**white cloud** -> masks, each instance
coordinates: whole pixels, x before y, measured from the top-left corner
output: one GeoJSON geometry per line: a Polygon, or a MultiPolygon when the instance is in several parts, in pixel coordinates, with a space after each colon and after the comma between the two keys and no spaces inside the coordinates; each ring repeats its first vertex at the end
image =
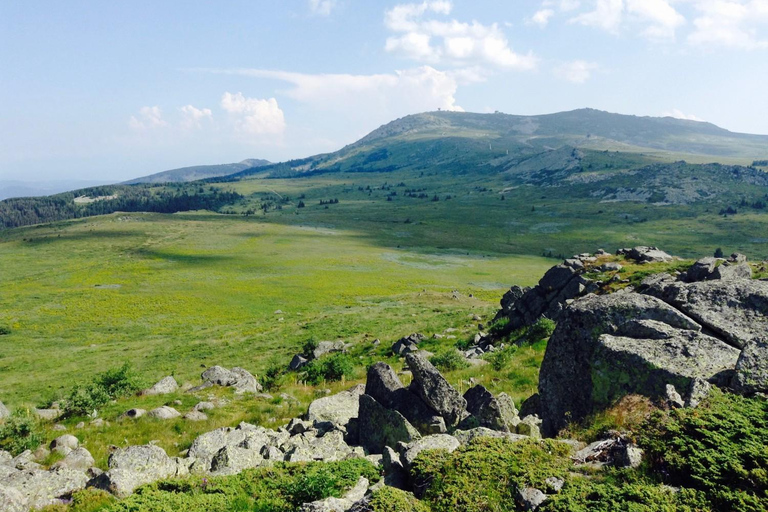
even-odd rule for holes
{"type": "Polygon", "coordinates": [[[671,5],[670,0],[595,0],[592,10],[580,14],[572,18],[570,22],[599,28],[613,34],[619,34],[623,25],[640,25],[644,27],[640,33],[650,39],[673,39],[678,28],[686,23],[686,19],[671,5]]]}
{"type": "Polygon", "coordinates": [[[158,128],[167,126],[168,124],[162,117],[161,109],[157,106],[146,106],[141,108],[137,116],[131,116],[129,120],[129,126],[135,130],[144,130],[158,128]]]}
{"type": "Polygon", "coordinates": [[[661,114],[662,117],[672,117],[678,119],[688,120],[695,121],[704,122],[704,120],[694,115],[689,115],[684,113],[676,108],[669,111],[666,111],[661,114]]]}
{"type": "Polygon", "coordinates": [[[247,98],[240,92],[234,94],[225,92],[221,100],[221,107],[235,118],[238,130],[245,135],[280,135],[286,130],[286,124],[284,115],[275,98],[265,99],[247,98]]]}
{"type": "Polygon", "coordinates": [[[751,50],[755,49],[768,48],[768,36],[759,33],[759,29],[768,25],[768,0],[695,0],[695,6],[699,14],[693,21],[695,29],[688,37],[688,42],[693,45],[702,46],[720,46],[751,50]]]}
{"type": "Polygon", "coordinates": [[[182,115],[181,126],[186,129],[202,128],[203,121],[212,119],[212,111],[207,108],[199,109],[190,104],[179,108],[182,115]]]}
{"type": "Polygon", "coordinates": [[[416,61],[434,64],[449,64],[461,66],[482,64],[503,69],[528,70],[535,68],[538,60],[530,53],[526,55],[516,53],[510,48],[508,40],[497,24],[485,25],[476,21],[469,23],[453,19],[446,21],[428,18],[435,15],[449,15],[452,11],[452,3],[445,1],[426,1],[421,3],[403,4],[397,5],[385,13],[385,26],[391,31],[397,34],[389,37],[385,45],[385,50],[416,61]]]}
{"type": "Polygon", "coordinates": [[[542,28],[547,26],[550,19],[554,16],[555,12],[553,9],[541,9],[534,14],[527,22],[530,24],[535,24],[542,28]]]}
{"type": "Polygon", "coordinates": [[[577,60],[563,64],[555,68],[554,71],[555,75],[562,79],[569,81],[576,84],[582,84],[589,80],[593,72],[599,68],[598,64],[581,60],[577,60]]]}
{"type": "Polygon", "coordinates": [[[337,5],[337,0],[308,0],[310,11],[314,14],[321,16],[329,16],[333,10],[337,5]]]}
{"type": "Polygon", "coordinates": [[[570,21],[584,25],[597,27],[612,33],[618,33],[619,28],[623,19],[624,5],[623,0],[596,0],[594,10],[578,15],[570,21]]]}

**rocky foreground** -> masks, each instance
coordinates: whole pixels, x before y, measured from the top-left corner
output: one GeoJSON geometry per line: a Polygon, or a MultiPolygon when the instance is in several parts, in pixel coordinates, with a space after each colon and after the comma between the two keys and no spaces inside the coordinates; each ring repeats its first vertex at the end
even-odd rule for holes
{"type": "MultiPolygon", "coordinates": [[[[505,438],[513,442],[556,436],[561,429],[617,402],[623,395],[641,395],[669,407],[696,407],[714,385],[746,396],[768,392],[768,282],[752,279],[752,269],[739,254],[727,259],[704,258],[683,272],[655,274],[613,293],[606,293],[606,284],[622,282],[621,265],[605,253],[577,256],[551,269],[533,289],[514,288],[504,297],[498,318],[507,318],[511,329],[530,325],[542,316],[558,321],[549,342],[540,374],[539,392],[519,409],[505,393],[495,395],[479,384],[461,395],[417,349],[418,338],[400,340],[393,349],[404,356],[413,380],[405,387],[391,366],[379,362],[369,367],[366,384],[312,402],[306,414],[275,430],[243,423],[233,428],[221,428],[199,436],[181,457],[169,457],[161,447],[148,445],[114,449],[105,472],[95,467],[93,458],[72,435],[61,435],[49,447],[65,456],[48,470],[39,465],[30,451],[15,457],[0,451],[0,511],[21,512],[61,502],[81,488],[94,487],[124,498],[146,483],[190,475],[228,475],[278,462],[331,461],[365,457],[380,466],[385,477],[372,488],[363,477],[346,496],[304,504],[302,511],[364,511],[372,489],[386,485],[420,493],[409,479],[409,469],[420,452],[436,448],[453,451],[479,437],[505,438]]],[[[638,466],[643,452],[620,434],[589,445],[562,438],[577,463],[638,466]]],[[[258,381],[244,369],[206,369],[200,389],[214,385],[232,386],[239,392],[260,393],[258,381]]],[[[517,502],[528,511],[536,508],[563,485],[554,479],[544,488],[517,488],[517,502]]],[[[628,262],[670,262],[672,257],[654,248],[638,248],[621,251],[628,262]]],[[[478,335],[472,355],[494,350],[492,336],[478,335]]],[[[163,394],[177,387],[172,378],[163,379],[144,393],[163,394]]],[[[180,414],[168,406],[147,414],[180,414]]],[[[193,412],[203,414],[207,406],[202,402],[193,412]]],[[[126,413],[133,418],[147,411],[133,410],[126,413]]]]}

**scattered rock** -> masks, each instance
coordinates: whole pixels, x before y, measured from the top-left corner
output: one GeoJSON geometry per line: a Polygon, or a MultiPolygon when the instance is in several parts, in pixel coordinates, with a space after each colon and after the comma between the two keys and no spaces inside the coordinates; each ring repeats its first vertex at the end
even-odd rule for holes
{"type": "Polygon", "coordinates": [[[52,421],[57,419],[61,416],[62,412],[57,409],[38,409],[33,409],[34,414],[44,420],[52,421]]]}
{"type": "Polygon", "coordinates": [[[614,466],[621,468],[638,468],[642,462],[644,451],[632,443],[621,443],[614,449],[612,453],[614,460],[614,466]]]}
{"type": "Polygon", "coordinates": [[[250,449],[239,446],[226,445],[217,452],[212,459],[211,464],[211,472],[220,475],[230,475],[239,473],[246,469],[254,468],[263,464],[264,459],[259,450],[250,449]]]}
{"type": "Polygon", "coordinates": [[[300,354],[296,354],[292,359],[289,364],[289,369],[293,371],[297,371],[305,366],[309,361],[307,358],[300,354]]]}
{"type": "Polygon", "coordinates": [[[197,411],[201,411],[212,410],[215,408],[215,404],[211,402],[203,401],[195,405],[194,410],[197,411]]]}
{"type": "Polygon", "coordinates": [[[344,341],[339,340],[337,341],[320,341],[317,346],[313,351],[312,355],[314,359],[318,359],[324,355],[336,352],[341,352],[345,351],[346,346],[344,341]]]}
{"type": "Polygon", "coordinates": [[[600,268],[601,271],[606,272],[617,272],[623,269],[622,265],[616,262],[607,262],[603,264],[602,264],[600,268]]]}
{"type": "Polygon", "coordinates": [[[205,370],[201,376],[203,381],[222,386],[234,387],[237,394],[248,393],[258,393],[262,391],[262,387],[253,375],[246,370],[238,367],[234,367],[230,370],[219,366],[215,366],[205,370]]]}
{"type": "MultiPolygon", "coordinates": [[[[707,398],[712,388],[711,383],[701,378],[697,377],[692,379],[690,384],[686,401],[686,407],[695,408],[700,404],[700,402],[707,398]]],[[[737,370],[738,368],[738,362],[737,364],[737,370]]]]}
{"type": "Polygon", "coordinates": [[[393,344],[392,348],[392,352],[397,355],[404,356],[409,353],[414,352],[418,350],[418,344],[425,338],[423,334],[415,333],[402,338],[393,344]]]}
{"type": "Polygon", "coordinates": [[[559,493],[562,489],[565,483],[563,479],[555,477],[549,477],[545,479],[545,483],[548,491],[551,493],[559,493]]]}
{"type": "Polygon", "coordinates": [[[531,487],[519,489],[516,496],[518,502],[523,509],[527,511],[532,511],[536,509],[547,500],[547,496],[541,491],[531,487]]]}
{"type": "Polygon", "coordinates": [[[74,492],[82,489],[86,486],[87,477],[84,472],[63,468],[56,471],[46,471],[39,469],[32,469],[19,472],[5,479],[0,487],[6,486],[16,489],[25,499],[28,508],[36,509],[51,505],[61,504],[62,500],[70,496],[74,492]]]}
{"type": "Polygon", "coordinates": [[[85,471],[94,466],[95,461],[90,452],[82,447],[78,447],[70,452],[61,460],[55,463],[51,467],[52,470],[56,470],[62,468],[66,468],[76,470],[85,471]]]}
{"type": "Polygon", "coordinates": [[[736,365],[736,372],[731,386],[738,392],[747,395],[755,393],[768,393],[768,336],[754,339],[747,343],[740,355],[736,365]]]}
{"type": "Polygon", "coordinates": [[[674,385],[668,383],[665,388],[666,404],[671,408],[684,408],[685,404],[682,398],[676,389],[674,385]]]}
{"type": "Polygon", "coordinates": [[[515,419],[517,418],[516,411],[513,404],[506,394],[503,403],[491,394],[483,385],[476,385],[464,394],[464,398],[467,404],[466,409],[477,422],[478,426],[486,427],[495,430],[507,432],[511,431],[510,427],[514,427],[515,419]],[[513,409],[515,414],[510,418],[513,409]]]}
{"type": "Polygon", "coordinates": [[[124,417],[136,419],[141,417],[145,415],[147,411],[143,409],[138,408],[134,408],[125,412],[122,416],[124,417]]]}
{"type": "Polygon", "coordinates": [[[542,421],[538,416],[534,415],[525,416],[517,425],[516,428],[518,434],[528,436],[534,438],[541,438],[541,433],[540,429],[542,421]]]}
{"type": "Polygon", "coordinates": [[[177,418],[182,416],[176,409],[168,406],[162,406],[152,410],[147,413],[147,416],[163,420],[167,420],[177,418]]]}
{"type": "Polygon", "coordinates": [[[79,440],[75,436],[68,434],[57,437],[57,438],[50,442],[50,449],[55,452],[60,452],[65,449],[73,450],[79,447],[79,440]]]}
{"type": "Polygon", "coordinates": [[[179,388],[178,384],[175,379],[171,376],[167,376],[158,382],[150,388],[142,391],[141,395],[160,395],[167,394],[175,392],[179,388]]]}
{"type": "Polygon", "coordinates": [[[152,445],[140,445],[116,450],[109,458],[108,463],[110,470],[92,480],[89,484],[112,493],[118,497],[123,498],[131,494],[138,487],[162,479],[177,475],[177,463],[167,456],[166,452],[160,447],[152,445]]]}
{"type": "Polygon", "coordinates": [[[660,250],[656,247],[639,246],[631,249],[623,249],[619,251],[619,254],[624,254],[627,258],[632,259],[638,262],[643,263],[666,262],[671,261],[675,258],[665,252],[660,250]]]}
{"type": "Polygon", "coordinates": [[[208,420],[208,416],[203,412],[199,410],[195,409],[184,414],[183,419],[190,421],[204,421],[208,420]]]}

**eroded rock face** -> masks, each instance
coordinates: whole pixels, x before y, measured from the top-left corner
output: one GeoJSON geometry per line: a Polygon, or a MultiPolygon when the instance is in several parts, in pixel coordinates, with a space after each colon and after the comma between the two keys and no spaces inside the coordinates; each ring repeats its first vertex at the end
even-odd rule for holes
{"type": "Polygon", "coordinates": [[[414,378],[409,389],[418,396],[432,409],[445,419],[446,426],[456,426],[463,419],[467,404],[465,399],[451,386],[434,366],[427,360],[414,354],[408,354],[405,358],[414,378]]]}
{"type": "Polygon", "coordinates": [[[365,391],[365,385],[358,385],[346,391],[341,392],[331,396],[317,399],[310,404],[307,415],[307,419],[311,422],[330,422],[337,425],[345,426],[349,423],[351,419],[358,417],[359,405],[359,398],[365,391]]]}
{"type": "Polygon", "coordinates": [[[763,393],[768,393],[768,336],[763,336],[749,341],[741,353],[736,366],[736,373],[732,385],[737,392],[747,395],[760,392],[763,393]]]}
{"type": "Polygon", "coordinates": [[[119,497],[125,497],[129,495],[139,486],[177,475],[177,464],[173,459],[169,458],[162,448],[151,445],[144,445],[140,446],[131,446],[123,449],[119,449],[110,456],[108,463],[110,470],[94,479],[92,485],[112,493],[119,497]]]}
{"type": "Polygon", "coordinates": [[[500,399],[496,397],[482,385],[477,385],[468,390],[464,395],[467,405],[467,411],[472,415],[472,419],[476,421],[477,426],[484,427],[503,432],[510,432],[516,425],[519,421],[515,407],[510,398],[506,395],[500,399]]]}
{"type": "Polygon", "coordinates": [[[696,377],[722,381],[735,366],[739,351],[718,339],[702,333],[698,323],[658,298],[634,293],[599,296],[590,295],[576,301],[566,310],[549,342],[540,373],[539,391],[544,435],[553,436],[570,421],[579,421],[594,410],[608,405],[621,396],[634,393],[652,397],[663,397],[668,383],[683,391],[689,389],[691,381],[696,377]]]}
{"type": "Polygon", "coordinates": [[[369,395],[364,394],[359,397],[359,443],[370,453],[381,453],[385,446],[395,447],[400,442],[408,443],[421,437],[418,431],[406,420],[404,416],[395,410],[388,409],[379,403],[369,395]]]}

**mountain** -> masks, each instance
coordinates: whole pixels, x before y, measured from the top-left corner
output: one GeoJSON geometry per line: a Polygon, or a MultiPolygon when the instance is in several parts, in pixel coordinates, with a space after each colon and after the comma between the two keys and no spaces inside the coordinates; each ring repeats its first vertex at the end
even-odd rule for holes
{"type": "Polygon", "coordinates": [[[695,163],[716,162],[747,165],[756,160],[768,157],[768,136],[734,133],[709,123],[671,118],[642,117],[609,113],[592,109],[581,109],[557,114],[525,116],[438,111],[412,115],[390,122],[337,152],[241,171],[231,178],[240,179],[250,176],[288,177],[331,172],[378,172],[415,167],[442,166],[480,169],[490,164],[496,167],[513,167],[534,156],[565,148],[575,148],[594,151],[613,151],[646,157],[646,162],[684,160],[695,163]]]}
{"type": "Polygon", "coordinates": [[[125,182],[125,184],[154,183],[186,182],[229,175],[246,169],[269,165],[270,161],[259,159],[246,159],[241,162],[228,164],[193,166],[169,170],[138,178],[125,182]]]}

